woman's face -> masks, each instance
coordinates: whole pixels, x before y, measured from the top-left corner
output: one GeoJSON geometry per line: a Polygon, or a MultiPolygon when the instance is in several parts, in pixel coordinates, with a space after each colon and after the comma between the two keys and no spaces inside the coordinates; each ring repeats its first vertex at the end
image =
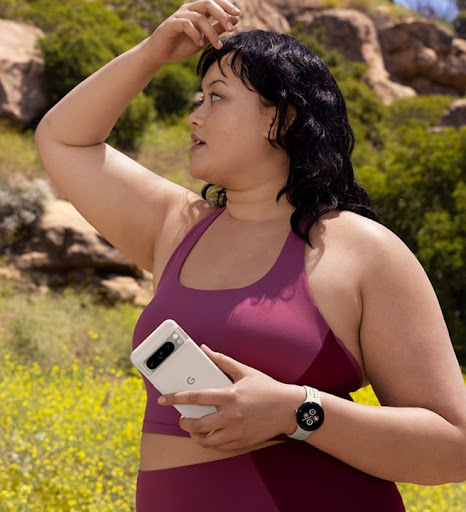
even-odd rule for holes
{"type": "Polygon", "coordinates": [[[271,158],[277,155],[278,150],[272,147],[268,140],[268,133],[275,114],[275,108],[262,105],[258,93],[247,88],[231,69],[227,55],[222,62],[223,74],[217,63],[212,64],[202,81],[203,103],[188,118],[193,130],[192,137],[193,141],[189,171],[192,176],[232,190],[242,190],[243,188],[257,185],[258,180],[271,179],[271,158]]]}

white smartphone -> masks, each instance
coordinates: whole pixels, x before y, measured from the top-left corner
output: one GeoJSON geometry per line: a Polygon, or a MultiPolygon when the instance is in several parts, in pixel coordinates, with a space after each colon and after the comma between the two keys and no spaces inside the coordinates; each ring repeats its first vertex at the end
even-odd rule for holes
{"type": "MultiPolygon", "coordinates": [[[[189,390],[226,387],[233,383],[174,320],[169,319],[160,324],[131,354],[131,361],[139,370],[154,386],[157,390],[163,394],[189,390]]],[[[216,411],[215,406],[210,406],[187,404],[173,406],[185,417],[198,418],[216,411]]]]}

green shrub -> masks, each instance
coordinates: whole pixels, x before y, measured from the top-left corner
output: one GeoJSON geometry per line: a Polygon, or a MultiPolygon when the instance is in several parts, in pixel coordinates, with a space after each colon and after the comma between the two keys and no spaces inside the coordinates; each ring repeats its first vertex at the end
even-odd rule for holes
{"type": "Polygon", "coordinates": [[[193,106],[195,93],[199,88],[199,80],[195,72],[185,64],[181,63],[173,63],[163,67],[157,74],[146,89],[146,93],[153,98],[155,107],[160,117],[164,119],[182,116],[191,110],[193,106]]]}
{"type": "Polygon", "coordinates": [[[374,165],[367,165],[357,169],[360,178],[377,204],[381,207],[383,220],[414,252],[424,267],[436,291],[458,356],[462,364],[466,364],[466,325],[464,316],[466,308],[464,257],[464,240],[466,221],[466,191],[463,179],[466,166],[466,130],[447,130],[441,133],[429,133],[423,128],[406,129],[401,126],[400,133],[395,133],[374,165]],[[403,145],[399,142],[401,132],[404,138],[403,145]]]}
{"type": "Polygon", "coordinates": [[[120,17],[126,21],[130,21],[144,28],[147,33],[151,33],[163,21],[183,4],[185,0],[111,0],[110,2],[106,1],[105,3],[111,6],[120,17]]]}
{"type": "Polygon", "coordinates": [[[8,19],[14,17],[16,2],[15,0],[3,0],[0,4],[0,19],[8,19]]]}
{"type": "Polygon", "coordinates": [[[399,133],[402,140],[405,130],[409,130],[415,127],[427,128],[432,127],[437,124],[441,116],[448,108],[452,101],[451,97],[434,95],[430,96],[421,96],[423,95],[395,100],[391,105],[389,111],[389,116],[390,124],[394,130],[390,130],[392,134],[399,133]]]}
{"type": "MultiPolygon", "coordinates": [[[[145,35],[144,31],[133,23],[122,21],[118,15],[99,1],[87,2],[76,0],[64,3],[57,0],[37,0],[22,10],[22,17],[41,27],[47,34],[39,43],[45,59],[45,79],[47,89],[53,101],[58,101],[73,88],[94,72],[116,56],[122,53],[142,40],[145,35]]],[[[141,96],[135,100],[120,119],[110,140],[122,149],[132,150],[137,147],[141,136],[151,119],[153,112],[150,102],[141,96]]]]}
{"type": "Polygon", "coordinates": [[[44,183],[40,181],[31,182],[18,175],[0,189],[0,249],[13,244],[28,234],[31,228],[42,214],[44,209],[45,202],[48,197],[48,190],[44,183]]]}
{"type": "Polygon", "coordinates": [[[58,6],[55,10],[49,9],[36,12],[44,0],[38,0],[27,15],[46,31],[46,36],[39,42],[45,58],[46,82],[51,93],[58,99],[62,97],[70,90],[88,76],[114,57],[138,43],[144,36],[144,32],[136,25],[121,21],[117,15],[99,2],[81,2],[77,0],[58,6]]]}
{"type": "Polygon", "coordinates": [[[143,137],[148,127],[153,120],[155,115],[152,99],[145,95],[140,93],[130,104],[120,116],[117,121],[109,137],[108,142],[126,151],[134,151],[139,149],[142,143],[143,137]]]}
{"type": "Polygon", "coordinates": [[[191,129],[185,117],[179,119],[175,122],[158,120],[149,127],[144,136],[143,143],[137,157],[138,162],[145,167],[170,180],[200,194],[203,184],[202,180],[197,180],[190,175],[188,171],[190,154],[189,149],[192,143],[190,137],[191,129]]]}
{"type": "Polygon", "coordinates": [[[386,130],[387,110],[382,102],[371,90],[365,83],[352,77],[345,80],[341,80],[339,84],[346,101],[348,113],[348,117],[355,135],[356,144],[353,156],[353,166],[362,165],[372,157],[373,159],[378,151],[384,147],[386,136],[386,130]]]}
{"type": "Polygon", "coordinates": [[[73,23],[64,23],[51,33],[40,40],[40,46],[45,58],[45,76],[47,89],[53,101],[58,101],[83,80],[114,57],[114,54],[92,27],[87,29],[73,23]]]}

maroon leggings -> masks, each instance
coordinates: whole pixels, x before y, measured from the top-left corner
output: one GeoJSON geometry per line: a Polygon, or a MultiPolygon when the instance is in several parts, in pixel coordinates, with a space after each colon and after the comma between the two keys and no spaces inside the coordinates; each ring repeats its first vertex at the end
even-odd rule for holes
{"type": "Polygon", "coordinates": [[[351,467],[303,442],[290,441],[249,453],[217,461],[155,471],[140,471],[138,475],[136,501],[136,512],[289,512],[308,511],[331,512],[400,512],[405,511],[400,495],[394,483],[370,476],[351,467]]]}

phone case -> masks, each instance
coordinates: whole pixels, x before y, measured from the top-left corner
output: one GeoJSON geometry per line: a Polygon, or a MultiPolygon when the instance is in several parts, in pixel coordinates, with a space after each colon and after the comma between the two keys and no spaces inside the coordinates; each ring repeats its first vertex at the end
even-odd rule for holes
{"type": "MultiPolygon", "coordinates": [[[[190,390],[225,387],[233,383],[182,329],[175,321],[169,319],[165,321],[150,334],[131,354],[131,361],[139,370],[154,386],[161,394],[190,390]],[[172,350],[159,364],[159,353],[163,353],[172,350]],[[152,368],[156,363],[158,367],[152,368]]],[[[187,417],[198,418],[216,411],[215,406],[206,406],[187,404],[173,406],[184,416],[187,417]]]]}

